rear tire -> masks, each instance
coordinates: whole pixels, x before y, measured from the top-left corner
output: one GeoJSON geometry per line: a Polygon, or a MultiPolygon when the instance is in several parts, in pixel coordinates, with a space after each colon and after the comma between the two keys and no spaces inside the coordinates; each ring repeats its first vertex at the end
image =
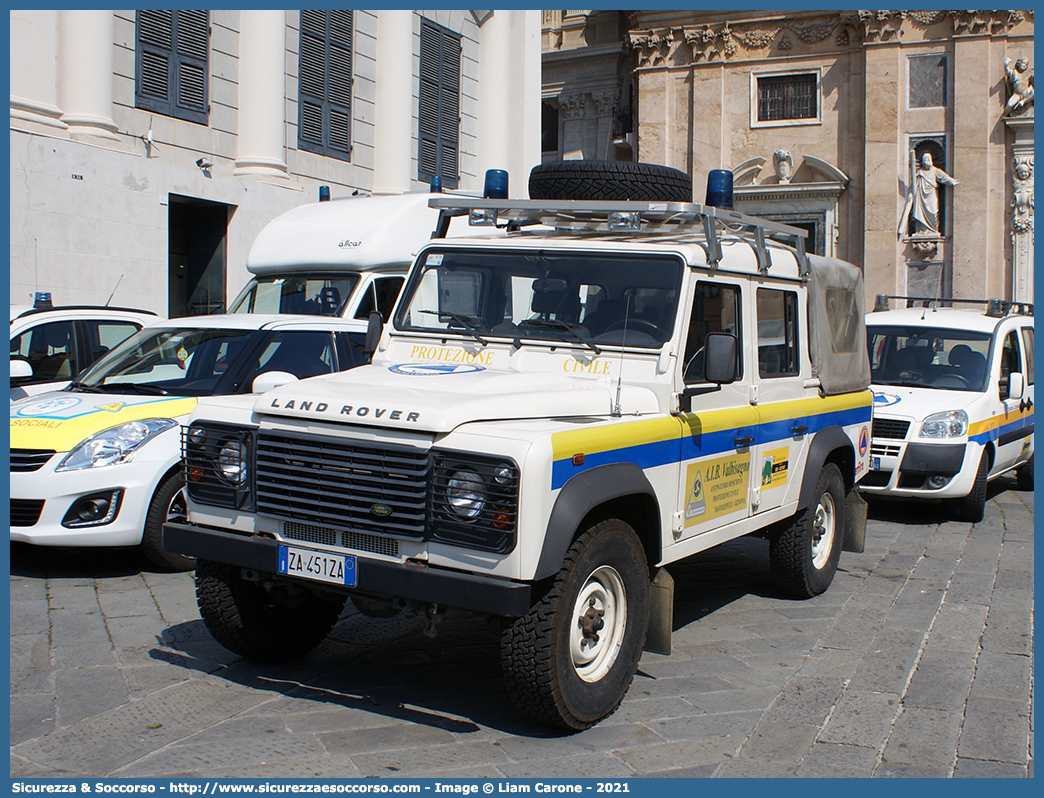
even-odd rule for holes
{"type": "Polygon", "coordinates": [[[502,666],[508,693],[521,711],[540,722],[571,730],[585,730],[617,709],[633,679],[644,644],[649,612],[649,570],[642,545],[630,525],[612,518],[592,526],[573,543],[548,592],[533,606],[529,613],[506,624],[501,637],[502,666]]]}
{"type": "Polygon", "coordinates": [[[1017,486],[1020,491],[1034,491],[1034,456],[1032,453],[1030,458],[1021,466],[1016,470],[1017,486]]]}
{"type": "Polygon", "coordinates": [[[320,599],[307,589],[291,582],[277,582],[268,586],[244,579],[239,568],[206,560],[199,560],[197,564],[196,583],[197,602],[203,621],[216,640],[228,649],[249,659],[271,662],[281,662],[296,659],[319,645],[325,638],[340,616],[347,598],[320,599]]]}
{"type": "Polygon", "coordinates": [[[800,598],[810,598],[825,591],[831,583],[839,561],[844,527],[844,482],[840,471],[836,465],[828,462],[821,471],[815,492],[809,506],[795,514],[781,531],[770,539],[770,568],[777,585],[787,594],[800,598]]]}
{"type": "Polygon", "coordinates": [[[960,516],[962,520],[973,523],[977,523],[983,521],[986,498],[989,464],[988,452],[984,450],[981,454],[980,460],[971,492],[960,501],[960,516]]]}
{"type": "Polygon", "coordinates": [[[169,521],[184,521],[187,513],[184,474],[179,470],[166,478],[157,489],[150,504],[143,530],[141,549],[150,561],[161,568],[172,571],[188,571],[195,568],[196,562],[195,558],[169,552],[162,548],[162,526],[169,521]]]}
{"type": "Polygon", "coordinates": [[[683,171],[662,165],[642,163],[586,160],[554,161],[534,167],[531,171],[529,181],[529,196],[536,200],[600,200],[692,203],[693,198],[691,177],[683,171]]]}

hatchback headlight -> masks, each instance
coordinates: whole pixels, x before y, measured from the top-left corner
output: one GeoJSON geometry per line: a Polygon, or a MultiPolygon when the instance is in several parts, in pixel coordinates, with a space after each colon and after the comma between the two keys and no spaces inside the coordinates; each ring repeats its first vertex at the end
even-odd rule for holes
{"type": "Polygon", "coordinates": [[[969,426],[968,416],[966,412],[961,410],[939,413],[928,416],[922,423],[919,437],[936,439],[962,437],[967,434],[969,426]]]}
{"type": "Polygon", "coordinates": [[[131,460],[135,451],[156,435],[178,425],[173,419],[147,419],[126,423],[95,434],[75,447],[56,467],[56,471],[70,471],[96,468],[125,463],[131,460]]]}

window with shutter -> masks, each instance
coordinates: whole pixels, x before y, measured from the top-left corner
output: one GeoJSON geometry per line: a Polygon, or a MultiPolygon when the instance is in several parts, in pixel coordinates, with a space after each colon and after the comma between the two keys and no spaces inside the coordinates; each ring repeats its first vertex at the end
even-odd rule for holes
{"type": "Polygon", "coordinates": [[[459,177],[459,158],[461,37],[451,30],[421,19],[419,107],[419,180],[429,182],[432,177],[438,175],[444,188],[457,188],[459,177]]]}
{"type": "Polygon", "coordinates": [[[351,10],[302,10],[300,18],[299,109],[298,148],[333,158],[348,160],[351,152],[351,111],[353,19],[351,10]]]}
{"type": "Polygon", "coordinates": [[[201,124],[207,124],[208,104],[209,11],[200,10],[142,10],[136,14],[136,78],[135,105],[139,108],[201,124]]]}

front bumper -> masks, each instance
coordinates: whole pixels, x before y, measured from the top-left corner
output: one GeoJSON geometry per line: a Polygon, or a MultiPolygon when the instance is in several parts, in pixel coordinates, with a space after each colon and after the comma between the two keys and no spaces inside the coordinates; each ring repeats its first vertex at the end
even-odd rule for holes
{"type": "Polygon", "coordinates": [[[886,495],[890,497],[926,498],[962,498],[971,491],[982,450],[980,445],[964,441],[956,443],[913,441],[874,438],[871,445],[871,469],[859,484],[861,492],[870,495],[886,495]],[[945,484],[938,486],[931,484],[932,477],[939,481],[946,479],[945,484]]]}
{"type": "MultiPolygon", "coordinates": [[[[327,583],[306,582],[316,587],[370,595],[395,597],[512,617],[527,613],[531,604],[531,587],[526,583],[420,565],[396,563],[357,556],[357,586],[353,588],[332,586],[327,583]]],[[[182,523],[166,523],[163,528],[163,546],[166,551],[275,575],[277,571],[279,542],[270,538],[245,535],[182,523]]],[[[291,577],[277,576],[294,581],[291,577]]]]}

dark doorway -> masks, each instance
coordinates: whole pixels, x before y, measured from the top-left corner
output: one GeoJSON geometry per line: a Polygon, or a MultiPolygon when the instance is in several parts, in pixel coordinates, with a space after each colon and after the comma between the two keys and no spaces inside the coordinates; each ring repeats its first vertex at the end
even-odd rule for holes
{"type": "Polygon", "coordinates": [[[170,194],[168,207],[169,255],[168,315],[172,318],[195,315],[205,315],[224,312],[226,305],[226,268],[227,228],[234,206],[170,194]]]}

